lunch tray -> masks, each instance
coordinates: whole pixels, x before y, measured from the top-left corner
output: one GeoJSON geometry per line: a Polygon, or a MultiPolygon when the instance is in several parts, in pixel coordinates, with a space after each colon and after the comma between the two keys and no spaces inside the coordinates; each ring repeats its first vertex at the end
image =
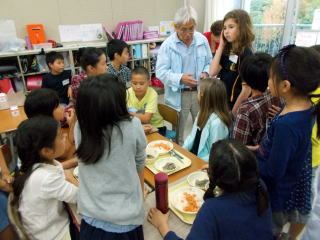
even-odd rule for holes
{"type": "Polygon", "coordinates": [[[186,179],[181,182],[173,185],[171,184],[170,184],[168,189],[169,201],[169,207],[171,211],[175,213],[175,214],[179,219],[185,223],[190,224],[192,225],[196,217],[196,214],[187,214],[183,213],[178,210],[172,205],[172,201],[173,193],[178,189],[184,187],[190,187],[189,182],[188,184],[187,179],[186,179]]]}
{"type": "MultiPolygon", "coordinates": [[[[183,156],[183,159],[180,159],[184,162],[182,163],[178,160],[179,163],[176,169],[172,171],[168,172],[166,172],[168,176],[182,170],[190,166],[191,164],[191,159],[188,158],[181,153],[175,150],[173,151],[177,152],[182,158],[183,156]]],[[[154,167],[154,162],[155,162],[160,159],[162,158],[171,157],[175,158],[176,157],[172,156],[168,153],[167,154],[161,155],[152,163],[150,164],[146,164],[145,167],[146,167],[154,174],[158,174],[156,173],[162,172],[160,171],[154,167]]]]}

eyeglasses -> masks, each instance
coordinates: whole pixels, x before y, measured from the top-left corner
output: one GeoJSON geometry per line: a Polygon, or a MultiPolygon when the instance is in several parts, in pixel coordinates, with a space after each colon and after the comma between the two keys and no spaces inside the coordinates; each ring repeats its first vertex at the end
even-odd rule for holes
{"type": "Polygon", "coordinates": [[[193,26],[192,26],[188,28],[183,27],[179,29],[182,33],[193,32],[194,32],[195,28],[194,24],[193,26]]]}

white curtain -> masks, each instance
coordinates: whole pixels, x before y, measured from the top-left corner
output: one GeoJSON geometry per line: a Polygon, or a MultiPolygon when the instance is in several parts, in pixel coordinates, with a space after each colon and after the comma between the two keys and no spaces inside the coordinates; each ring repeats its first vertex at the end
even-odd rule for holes
{"type": "Polygon", "coordinates": [[[205,0],[205,11],[204,28],[204,32],[210,31],[210,27],[213,22],[219,20],[223,20],[225,14],[231,10],[236,8],[240,8],[241,4],[241,0],[205,0]]]}

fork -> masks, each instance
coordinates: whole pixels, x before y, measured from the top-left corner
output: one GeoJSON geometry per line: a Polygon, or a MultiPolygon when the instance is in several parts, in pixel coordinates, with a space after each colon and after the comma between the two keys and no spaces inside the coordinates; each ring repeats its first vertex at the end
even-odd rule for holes
{"type": "Polygon", "coordinates": [[[181,156],[177,157],[179,156],[173,151],[173,149],[169,151],[170,156],[172,156],[179,160],[181,163],[184,163],[180,157],[181,156]]]}

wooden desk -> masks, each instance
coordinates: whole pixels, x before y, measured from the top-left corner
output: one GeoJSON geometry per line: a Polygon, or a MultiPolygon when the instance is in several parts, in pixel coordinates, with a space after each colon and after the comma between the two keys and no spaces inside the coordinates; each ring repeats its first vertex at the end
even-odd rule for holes
{"type": "MultiPolygon", "coordinates": [[[[174,146],[174,149],[181,153],[187,157],[192,161],[191,165],[187,168],[177,172],[171,175],[169,175],[168,179],[169,183],[171,183],[191,173],[200,169],[203,165],[207,164],[207,162],[206,162],[190,152],[184,149],[180,146],[177,144],[173,142],[174,146]]],[[[154,175],[150,170],[145,167],[144,170],[144,178],[150,185],[154,187],[155,186],[154,179],[154,175]]],[[[169,140],[157,133],[152,133],[154,134],[147,135],[147,138],[148,142],[154,141],[157,140],[169,140]]]]}
{"type": "Polygon", "coordinates": [[[19,111],[19,116],[12,116],[10,109],[2,110],[0,110],[0,133],[6,133],[11,132],[17,129],[18,125],[24,120],[27,119],[26,115],[24,111],[24,107],[18,107],[19,111]]]}

